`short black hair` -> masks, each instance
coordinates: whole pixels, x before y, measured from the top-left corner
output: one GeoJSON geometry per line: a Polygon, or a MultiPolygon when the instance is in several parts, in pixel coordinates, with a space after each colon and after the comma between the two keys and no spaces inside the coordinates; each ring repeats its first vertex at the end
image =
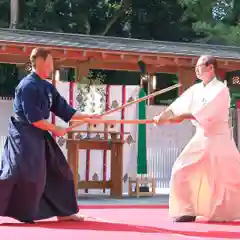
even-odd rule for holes
{"type": "Polygon", "coordinates": [[[41,58],[45,60],[46,60],[46,59],[51,53],[50,49],[46,48],[38,47],[36,48],[34,48],[31,53],[30,57],[30,61],[32,68],[35,68],[36,66],[36,60],[37,58],[41,58]]]}

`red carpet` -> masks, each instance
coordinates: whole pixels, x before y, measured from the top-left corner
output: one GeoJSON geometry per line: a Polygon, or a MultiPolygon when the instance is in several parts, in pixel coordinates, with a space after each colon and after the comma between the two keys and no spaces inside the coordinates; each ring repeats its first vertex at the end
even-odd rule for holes
{"type": "Polygon", "coordinates": [[[175,240],[188,239],[240,239],[240,222],[228,223],[173,223],[168,217],[168,210],[158,206],[154,208],[146,206],[140,206],[133,208],[130,206],[89,206],[88,210],[86,206],[80,211],[90,217],[86,222],[65,222],[59,223],[52,219],[40,222],[32,225],[22,224],[10,219],[0,218],[0,227],[1,239],[8,240],[21,240],[25,239],[44,240],[52,239],[56,240],[79,239],[84,239],[88,240],[95,239],[106,240],[110,239],[114,240],[127,239],[150,240],[154,239],[158,240],[169,239],[177,239],[175,240]]]}

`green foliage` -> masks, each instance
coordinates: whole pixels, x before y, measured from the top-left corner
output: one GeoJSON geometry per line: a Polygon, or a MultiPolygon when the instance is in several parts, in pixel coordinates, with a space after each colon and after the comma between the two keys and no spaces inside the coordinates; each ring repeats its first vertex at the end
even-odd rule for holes
{"type": "Polygon", "coordinates": [[[181,5],[174,0],[159,1],[151,0],[145,1],[133,0],[132,5],[132,11],[129,17],[129,22],[131,27],[130,34],[131,32],[131,37],[145,39],[150,39],[168,41],[189,41],[195,37],[195,34],[192,29],[191,24],[188,20],[183,19],[184,9],[181,5]]]}
{"type": "Polygon", "coordinates": [[[15,65],[5,64],[0,64],[0,96],[6,96],[10,97],[13,96],[14,93],[14,89],[17,85],[19,81],[18,80],[18,73],[17,69],[15,65]]]}
{"type": "Polygon", "coordinates": [[[222,22],[211,24],[204,22],[200,22],[200,21],[193,24],[193,29],[194,27],[195,31],[201,34],[205,34],[206,36],[203,40],[205,42],[221,44],[236,45],[240,45],[240,24],[236,25],[225,24],[222,22]]]}
{"type": "MultiPolygon", "coordinates": [[[[54,31],[59,32],[106,35],[111,36],[126,37],[155,40],[168,41],[178,41],[191,42],[198,41],[207,43],[228,44],[240,45],[240,0],[143,0],[19,0],[19,19],[18,28],[33,30],[54,31]]],[[[0,0],[0,27],[8,27],[10,24],[10,0],[0,0]]],[[[0,73],[5,72],[1,69],[6,69],[8,78],[15,79],[7,82],[1,75],[1,89],[6,88],[4,91],[7,93],[11,92],[17,78],[11,75],[11,72],[17,72],[15,65],[9,68],[4,65],[0,67],[0,73]]],[[[97,82],[109,82],[110,77],[112,80],[113,73],[107,72],[105,78],[97,77],[95,71],[90,73],[89,77],[83,80],[88,83],[97,82]]],[[[133,77],[126,74],[123,79],[127,79],[133,77]]]]}
{"type": "Polygon", "coordinates": [[[200,42],[211,43],[215,44],[236,45],[240,45],[240,0],[196,0],[192,1],[188,0],[179,0],[182,6],[186,7],[184,18],[193,20],[193,28],[200,38],[200,42]]]}
{"type": "Polygon", "coordinates": [[[79,84],[81,85],[82,84],[91,85],[95,84],[93,85],[98,85],[103,84],[106,78],[106,74],[105,74],[101,72],[95,71],[91,71],[90,69],[88,76],[88,77],[83,78],[79,84]]]}
{"type": "Polygon", "coordinates": [[[19,24],[19,28],[27,29],[32,30],[55,31],[61,32],[68,31],[69,25],[69,21],[70,9],[68,0],[54,0],[56,1],[44,0],[39,1],[37,0],[24,0],[21,6],[20,16],[22,20],[19,24]]]}
{"type": "Polygon", "coordinates": [[[9,0],[0,0],[0,27],[3,28],[4,28],[9,26],[10,12],[10,7],[9,0]]]}
{"type": "Polygon", "coordinates": [[[105,0],[57,0],[53,1],[49,0],[20,0],[23,1],[20,13],[22,21],[20,22],[19,27],[25,29],[36,30],[53,31],[74,33],[91,34],[100,34],[105,31],[107,25],[111,19],[118,11],[121,7],[121,1],[105,0]]]}

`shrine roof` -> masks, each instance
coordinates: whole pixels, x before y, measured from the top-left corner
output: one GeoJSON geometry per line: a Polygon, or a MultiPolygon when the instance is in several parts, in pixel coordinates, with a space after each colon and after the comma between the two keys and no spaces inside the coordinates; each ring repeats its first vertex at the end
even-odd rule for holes
{"type": "Polygon", "coordinates": [[[240,60],[240,47],[234,46],[229,46],[215,45],[191,43],[167,42],[144,40],[124,38],[89,35],[48,32],[36,31],[22,30],[4,29],[0,29],[0,46],[8,43],[15,44],[38,45],[71,49],[78,49],[97,50],[107,52],[111,52],[111,51],[123,53],[156,54],[189,56],[189,57],[193,56],[197,57],[203,54],[210,54],[222,59],[233,59],[240,60]]]}

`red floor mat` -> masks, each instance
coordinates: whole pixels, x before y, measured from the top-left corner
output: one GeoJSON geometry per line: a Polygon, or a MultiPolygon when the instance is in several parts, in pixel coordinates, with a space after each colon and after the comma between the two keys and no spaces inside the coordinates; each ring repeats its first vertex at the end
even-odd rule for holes
{"type": "Polygon", "coordinates": [[[57,240],[78,239],[85,239],[89,240],[94,239],[112,239],[116,240],[125,238],[126,239],[135,238],[139,240],[150,240],[155,239],[159,240],[166,239],[177,239],[175,240],[188,239],[240,239],[240,223],[238,222],[221,224],[193,223],[174,223],[169,219],[167,209],[161,208],[143,208],[132,208],[124,206],[121,208],[105,208],[108,206],[102,206],[102,209],[93,206],[91,210],[84,207],[81,212],[89,216],[89,220],[85,222],[65,222],[59,223],[52,219],[40,222],[36,224],[30,225],[18,223],[11,219],[0,218],[1,223],[0,228],[1,239],[8,240],[19,240],[32,239],[36,240],[53,239],[57,240]]]}

